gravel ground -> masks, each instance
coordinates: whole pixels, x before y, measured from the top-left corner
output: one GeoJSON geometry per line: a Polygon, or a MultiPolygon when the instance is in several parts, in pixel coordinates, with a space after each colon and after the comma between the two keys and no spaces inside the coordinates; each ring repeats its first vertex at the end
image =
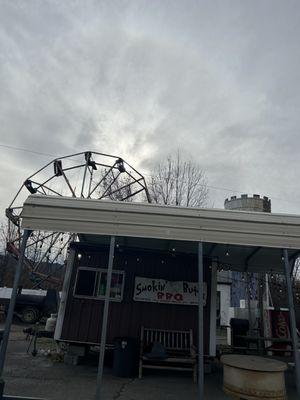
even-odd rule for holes
{"type": "MultiPolygon", "coordinates": [[[[95,360],[86,365],[73,366],[53,361],[39,352],[36,357],[26,353],[28,344],[22,331],[23,326],[14,325],[10,339],[4,375],[5,385],[5,394],[14,395],[21,395],[41,397],[45,399],[66,400],[94,400],[97,368],[95,360]]],[[[110,400],[179,400],[186,399],[197,400],[197,386],[193,384],[191,376],[180,373],[156,372],[148,372],[142,380],[114,377],[108,368],[104,373],[103,386],[103,400],[110,400]]],[[[222,374],[219,370],[205,376],[205,399],[229,399],[222,393],[222,374]]],[[[293,387],[293,376],[291,372],[287,374],[288,399],[296,400],[297,396],[293,387]]],[[[56,348],[52,341],[44,340],[38,344],[40,349],[56,348]]]]}

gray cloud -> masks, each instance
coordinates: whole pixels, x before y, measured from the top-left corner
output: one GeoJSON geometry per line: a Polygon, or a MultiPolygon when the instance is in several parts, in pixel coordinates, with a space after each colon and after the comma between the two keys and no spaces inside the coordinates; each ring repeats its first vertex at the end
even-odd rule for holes
{"type": "MultiPolygon", "coordinates": [[[[300,60],[298,40],[300,32],[300,7],[297,1],[190,1],[110,1],[68,2],[31,0],[26,2],[2,0],[1,4],[0,27],[0,103],[1,143],[56,155],[71,153],[88,149],[120,155],[145,172],[167,152],[181,148],[199,162],[206,172],[210,185],[224,190],[211,188],[211,202],[222,208],[223,199],[232,193],[229,189],[265,194],[273,197],[273,211],[298,212],[296,201],[300,200],[297,178],[299,167],[298,149],[300,60]],[[293,196],[295,200],[284,202],[285,196],[293,196]]],[[[0,177],[3,190],[0,205],[4,208],[24,178],[52,158],[1,148],[0,177]]]]}

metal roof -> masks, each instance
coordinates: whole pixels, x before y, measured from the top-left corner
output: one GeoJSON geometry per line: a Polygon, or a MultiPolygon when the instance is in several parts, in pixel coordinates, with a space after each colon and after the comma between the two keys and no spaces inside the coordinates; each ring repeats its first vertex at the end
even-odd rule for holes
{"type": "Polygon", "coordinates": [[[300,216],[296,215],[262,213],[212,209],[201,209],[158,205],[139,203],[130,203],[55,196],[30,195],[25,202],[21,216],[23,229],[58,231],[81,233],[87,235],[113,235],[123,237],[162,239],[170,241],[179,241],[192,242],[201,241],[205,243],[206,254],[225,260],[223,262],[244,266],[247,262],[248,268],[263,265],[269,270],[280,270],[283,265],[281,258],[281,248],[287,248],[291,257],[298,254],[296,250],[300,249],[300,216]],[[230,257],[223,258],[228,245],[230,245],[230,257]]]}

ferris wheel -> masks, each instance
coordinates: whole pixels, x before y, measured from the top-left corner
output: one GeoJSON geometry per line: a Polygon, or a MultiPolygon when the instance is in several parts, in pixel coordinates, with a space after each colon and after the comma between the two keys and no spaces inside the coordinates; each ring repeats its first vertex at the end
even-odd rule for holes
{"type": "MultiPolygon", "coordinates": [[[[21,219],[22,206],[29,193],[33,194],[77,197],[90,199],[124,201],[134,201],[151,202],[145,179],[139,172],[120,157],[91,151],[87,151],[54,159],[26,179],[6,210],[6,215],[8,219],[7,250],[17,259],[20,254],[20,246],[22,238],[21,219]]],[[[46,281],[60,286],[63,276],[63,271],[69,243],[77,239],[77,235],[55,232],[34,231],[28,240],[25,255],[24,263],[29,273],[30,278],[33,282],[33,287],[42,287],[46,281]]]]}

